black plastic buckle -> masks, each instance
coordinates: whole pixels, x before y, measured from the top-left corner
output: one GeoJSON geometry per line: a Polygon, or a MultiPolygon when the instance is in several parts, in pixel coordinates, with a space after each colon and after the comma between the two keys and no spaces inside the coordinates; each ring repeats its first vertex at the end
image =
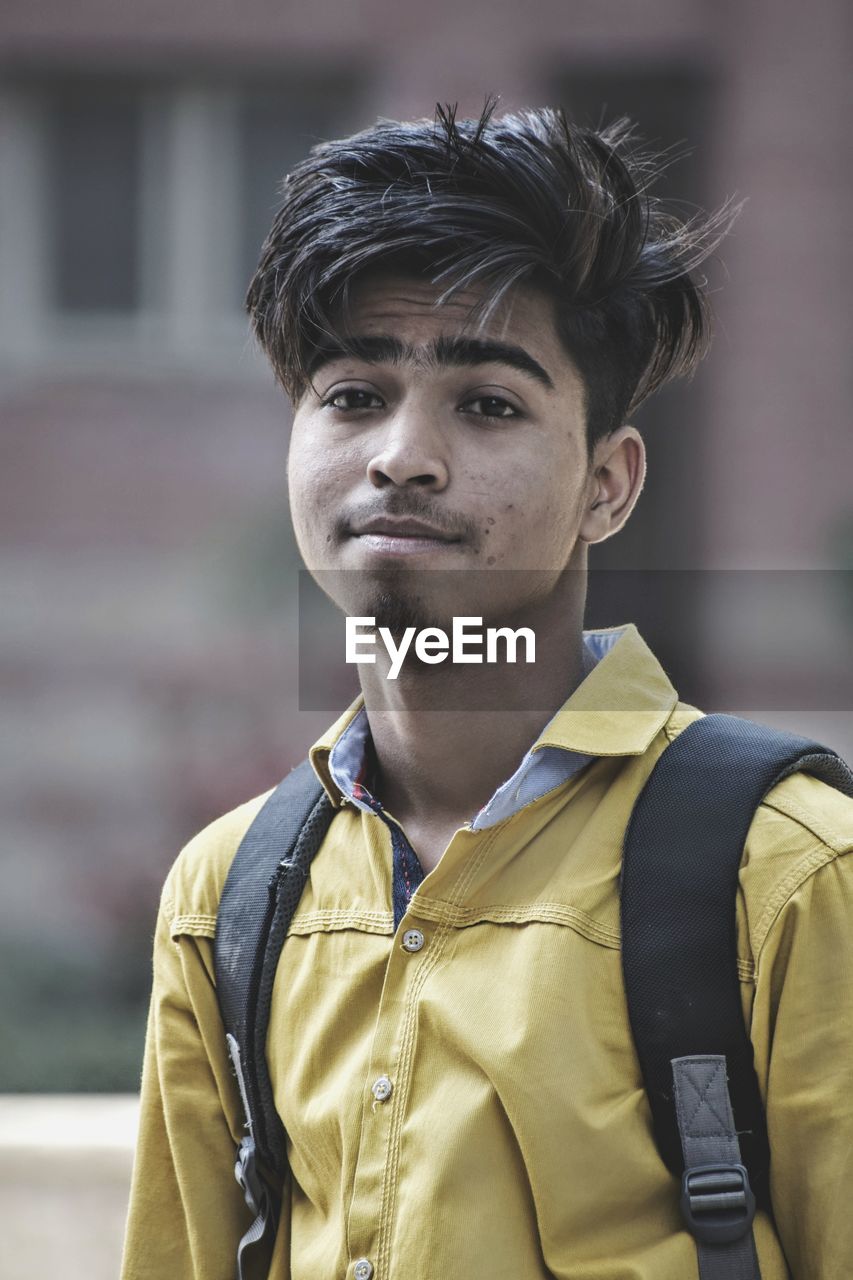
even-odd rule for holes
{"type": "Polygon", "coordinates": [[[704,1243],[719,1244],[732,1242],[742,1238],[750,1231],[756,1213],[756,1203],[746,1168],[738,1164],[709,1164],[686,1169],[682,1179],[681,1213],[687,1226],[694,1238],[704,1243]]]}

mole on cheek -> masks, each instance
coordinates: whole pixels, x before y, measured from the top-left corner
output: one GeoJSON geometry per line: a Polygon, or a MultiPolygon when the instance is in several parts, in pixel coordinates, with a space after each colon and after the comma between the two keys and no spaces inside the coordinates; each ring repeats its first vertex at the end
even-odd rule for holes
{"type": "Polygon", "coordinates": [[[495,563],[495,556],[489,556],[486,562],[490,565],[495,563]]]}
{"type": "Polygon", "coordinates": [[[495,519],[492,517],[488,517],[487,520],[488,525],[493,526],[495,523],[495,519]]]}

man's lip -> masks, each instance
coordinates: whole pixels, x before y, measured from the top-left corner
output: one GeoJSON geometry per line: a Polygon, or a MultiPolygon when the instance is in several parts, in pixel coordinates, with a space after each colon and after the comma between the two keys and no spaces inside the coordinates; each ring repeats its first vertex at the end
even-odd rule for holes
{"type": "Polygon", "coordinates": [[[459,542],[459,538],[415,519],[405,518],[398,520],[376,517],[351,530],[351,535],[357,537],[370,534],[394,537],[422,538],[447,542],[459,542]]]}

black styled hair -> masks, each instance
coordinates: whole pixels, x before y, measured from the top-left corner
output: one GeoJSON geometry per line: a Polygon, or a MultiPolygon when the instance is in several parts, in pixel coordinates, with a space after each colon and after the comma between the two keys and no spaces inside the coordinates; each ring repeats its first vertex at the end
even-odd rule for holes
{"type": "Polygon", "coordinates": [[[719,244],[737,212],[729,202],[713,215],[678,218],[649,189],[671,157],[641,149],[628,119],[595,130],[570,123],[562,110],[542,108],[494,118],[496,101],[490,100],[478,120],[457,120],[455,108],[438,106],[435,121],[383,121],[353,136],[316,145],[283,181],[283,203],[266,240],[245,301],[253,329],[285,390],[296,403],[307,388],[312,360],[330,338],[346,348],[346,312],[353,283],[373,271],[391,268],[427,278],[440,287],[439,304],[464,287],[481,286],[480,320],[485,322],[508,290],[518,283],[540,288],[554,300],[558,336],[585,383],[588,446],[619,427],[647,397],[672,378],[691,375],[708,348],[711,330],[706,281],[697,270],[719,244]]]}

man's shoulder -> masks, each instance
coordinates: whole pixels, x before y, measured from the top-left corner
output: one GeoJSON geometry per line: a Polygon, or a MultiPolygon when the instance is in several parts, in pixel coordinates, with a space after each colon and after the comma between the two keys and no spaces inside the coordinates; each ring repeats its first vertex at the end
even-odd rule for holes
{"type": "Polygon", "coordinates": [[[768,827],[777,830],[784,826],[790,830],[792,826],[798,828],[806,842],[813,848],[817,843],[836,854],[850,852],[853,848],[853,798],[829,784],[807,773],[801,772],[786,778],[771,790],[762,802],[763,818],[768,827]]]}
{"type": "MultiPolygon", "coordinates": [[[[853,798],[809,773],[799,772],[788,776],[771,788],[758,807],[749,828],[741,862],[738,918],[739,954],[750,965],[761,950],[770,931],[786,904],[813,876],[842,859],[847,873],[853,876],[853,859],[843,856],[853,852],[853,798]]],[[[704,713],[689,704],[678,703],[666,727],[666,737],[671,741],[704,713]]]]}
{"type": "MultiPolygon", "coordinates": [[[[853,798],[811,774],[799,772],[785,778],[769,791],[757,809],[749,834],[745,862],[752,855],[778,856],[786,850],[814,850],[816,846],[824,846],[828,855],[844,853],[853,850],[853,798]]],[[[691,705],[678,702],[666,726],[666,736],[671,742],[694,721],[703,717],[703,712],[691,705]]]]}
{"type": "Polygon", "coordinates": [[[798,773],[784,779],[769,792],[757,811],[749,832],[742,861],[740,879],[750,923],[750,949],[755,957],[761,952],[769,932],[789,901],[814,877],[833,865],[853,877],[853,858],[847,857],[853,850],[853,799],[820,779],[805,773],[798,773]]]}
{"type": "Polygon", "coordinates": [[[212,821],[186,844],[173,864],[163,888],[163,909],[169,919],[173,936],[180,933],[212,937],[222,890],[234,857],[244,836],[272,791],[268,791],[247,801],[212,821]]]}

